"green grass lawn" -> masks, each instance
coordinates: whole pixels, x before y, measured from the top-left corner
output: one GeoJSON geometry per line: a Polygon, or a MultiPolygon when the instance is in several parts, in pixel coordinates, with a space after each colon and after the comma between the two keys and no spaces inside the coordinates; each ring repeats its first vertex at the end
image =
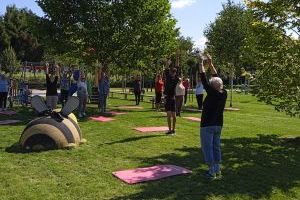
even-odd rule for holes
{"type": "MultiPolygon", "coordinates": [[[[32,111],[19,108],[19,113],[15,118],[22,119],[24,123],[8,126],[0,126],[0,200],[19,199],[25,200],[56,199],[68,200],[103,199],[117,200],[130,199],[174,199],[178,200],[225,199],[300,199],[300,154],[299,143],[285,138],[300,136],[300,118],[291,118],[282,113],[278,113],[271,107],[259,102],[253,96],[234,94],[234,107],[238,107],[242,111],[234,112],[226,112],[223,133],[223,169],[224,179],[217,181],[209,182],[203,177],[206,167],[203,163],[203,158],[199,148],[199,123],[188,121],[182,118],[178,119],[177,136],[171,137],[160,133],[148,135],[139,134],[131,128],[138,126],[157,126],[166,124],[166,119],[162,114],[151,110],[151,104],[147,103],[142,104],[144,110],[128,111],[127,115],[117,116],[115,122],[100,123],[84,119],[79,122],[85,138],[88,142],[76,149],[70,150],[60,150],[37,153],[18,153],[13,146],[18,140],[21,133],[27,122],[34,118],[32,111]],[[175,164],[192,170],[193,174],[168,178],[157,181],[134,185],[128,185],[113,177],[111,173],[118,170],[156,165],[157,164],[175,164]]],[[[131,105],[132,101],[109,99],[109,107],[113,108],[119,105],[131,105]]],[[[96,105],[90,105],[89,113],[97,113],[96,105]]],[[[184,113],[183,116],[200,116],[196,113],[184,113]]],[[[2,115],[0,119],[6,119],[2,115]]]]}

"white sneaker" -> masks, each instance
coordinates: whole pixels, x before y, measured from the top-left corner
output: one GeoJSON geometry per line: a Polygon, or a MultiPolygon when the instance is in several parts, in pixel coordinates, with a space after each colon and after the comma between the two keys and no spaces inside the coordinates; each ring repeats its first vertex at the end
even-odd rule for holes
{"type": "Polygon", "coordinates": [[[78,116],[79,118],[83,118],[83,116],[80,112],[78,116]]]}

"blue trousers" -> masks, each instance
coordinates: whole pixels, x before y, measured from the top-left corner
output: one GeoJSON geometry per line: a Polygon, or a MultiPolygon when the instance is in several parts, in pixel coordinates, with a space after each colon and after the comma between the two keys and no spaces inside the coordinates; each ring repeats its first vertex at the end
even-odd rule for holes
{"type": "Polygon", "coordinates": [[[221,138],[220,140],[222,128],[221,126],[209,126],[207,127],[201,127],[200,134],[201,143],[201,147],[203,154],[205,162],[210,166],[217,165],[220,163],[221,159],[221,138]]]}
{"type": "Polygon", "coordinates": [[[107,98],[108,95],[106,94],[99,94],[99,107],[101,112],[106,112],[107,98]]]}

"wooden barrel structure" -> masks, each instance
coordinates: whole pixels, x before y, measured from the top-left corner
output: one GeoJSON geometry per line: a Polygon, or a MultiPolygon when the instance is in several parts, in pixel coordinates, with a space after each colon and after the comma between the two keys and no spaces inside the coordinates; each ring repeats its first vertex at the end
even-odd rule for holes
{"type": "Polygon", "coordinates": [[[50,116],[45,116],[35,119],[28,123],[22,134],[19,142],[22,148],[26,150],[36,151],[43,150],[59,149],[70,148],[75,147],[85,142],[85,141],[82,137],[81,131],[76,118],[74,114],[70,114],[68,118],[63,118],[62,121],[55,119],[50,116]]]}

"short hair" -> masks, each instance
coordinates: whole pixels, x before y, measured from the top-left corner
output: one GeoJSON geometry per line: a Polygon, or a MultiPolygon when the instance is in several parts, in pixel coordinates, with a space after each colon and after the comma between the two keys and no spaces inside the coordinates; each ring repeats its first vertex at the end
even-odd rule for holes
{"type": "Polygon", "coordinates": [[[217,77],[212,77],[209,81],[209,82],[212,86],[214,84],[215,86],[215,84],[219,86],[221,90],[222,88],[223,90],[223,82],[221,78],[217,77]]]}

